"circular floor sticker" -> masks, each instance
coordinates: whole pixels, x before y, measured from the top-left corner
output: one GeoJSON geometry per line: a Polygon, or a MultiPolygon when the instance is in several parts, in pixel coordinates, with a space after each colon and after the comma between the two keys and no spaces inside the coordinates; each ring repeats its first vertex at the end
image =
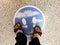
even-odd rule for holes
{"type": "Polygon", "coordinates": [[[23,30],[26,35],[32,35],[33,31],[33,27],[36,25],[40,26],[43,31],[45,20],[44,16],[41,10],[34,6],[25,6],[19,9],[18,10],[15,14],[13,21],[13,25],[14,24],[18,22],[20,22],[22,26],[23,30]]]}

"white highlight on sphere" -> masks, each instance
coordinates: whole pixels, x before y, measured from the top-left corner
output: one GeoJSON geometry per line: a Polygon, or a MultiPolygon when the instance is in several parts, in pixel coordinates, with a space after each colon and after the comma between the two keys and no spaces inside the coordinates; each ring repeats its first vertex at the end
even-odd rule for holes
{"type": "Polygon", "coordinates": [[[32,23],[35,24],[36,24],[36,18],[34,16],[32,19],[32,23]]]}
{"type": "Polygon", "coordinates": [[[23,12],[19,12],[16,14],[16,18],[20,18],[25,17],[34,16],[38,14],[40,14],[40,13],[36,11],[26,10],[23,12]]]}
{"type": "Polygon", "coordinates": [[[28,26],[26,25],[21,26],[24,28],[28,28],[28,26]]]}
{"type": "Polygon", "coordinates": [[[23,17],[22,21],[23,25],[26,25],[26,21],[23,17]]]}
{"type": "Polygon", "coordinates": [[[35,25],[37,24],[33,24],[33,27],[37,26],[35,25]]]}
{"type": "Polygon", "coordinates": [[[37,22],[42,22],[44,20],[38,19],[37,18],[37,22]]]}

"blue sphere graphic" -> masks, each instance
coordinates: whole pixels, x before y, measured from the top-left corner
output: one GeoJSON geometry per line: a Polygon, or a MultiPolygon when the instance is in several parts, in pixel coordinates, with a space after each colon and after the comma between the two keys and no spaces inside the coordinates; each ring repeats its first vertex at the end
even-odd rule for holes
{"type": "Polygon", "coordinates": [[[14,24],[18,22],[20,22],[22,26],[23,30],[26,35],[32,35],[33,31],[33,29],[35,26],[36,25],[40,26],[41,28],[42,29],[43,29],[45,21],[44,15],[43,14],[41,10],[34,6],[25,6],[21,8],[15,13],[14,19],[13,23],[14,21],[14,24]]]}

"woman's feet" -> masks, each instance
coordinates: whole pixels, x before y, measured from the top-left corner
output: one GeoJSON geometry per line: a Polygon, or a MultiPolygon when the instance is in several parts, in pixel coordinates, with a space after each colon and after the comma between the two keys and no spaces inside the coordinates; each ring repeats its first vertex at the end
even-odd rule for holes
{"type": "MultiPolygon", "coordinates": [[[[36,25],[33,29],[34,30],[33,33],[33,38],[37,37],[38,38],[42,35],[42,31],[40,27],[36,25]]],[[[14,27],[14,31],[16,34],[20,32],[23,33],[21,24],[19,22],[15,24],[14,27]]]]}
{"type": "Polygon", "coordinates": [[[36,25],[33,30],[34,30],[33,33],[33,38],[38,37],[36,38],[40,38],[42,34],[42,31],[40,27],[36,25]]]}
{"type": "Polygon", "coordinates": [[[23,33],[21,24],[19,22],[15,24],[14,27],[14,31],[16,34],[20,32],[23,33]]]}

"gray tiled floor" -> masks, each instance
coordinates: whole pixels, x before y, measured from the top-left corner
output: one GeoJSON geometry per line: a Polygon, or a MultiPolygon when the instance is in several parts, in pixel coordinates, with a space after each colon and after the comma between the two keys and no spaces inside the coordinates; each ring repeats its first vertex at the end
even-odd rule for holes
{"type": "Polygon", "coordinates": [[[21,7],[27,5],[32,5],[36,6],[42,10],[44,14],[46,22],[45,20],[45,27],[43,31],[43,34],[40,40],[41,40],[41,44],[44,45],[60,45],[60,34],[59,36],[60,32],[60,0],[0,0],[0,45],[14,45],[16,41],[15,41],[14,37],[15,39],[15,33],[13,31],[13,18],[14,16],[16,11],[21,7]]]}

